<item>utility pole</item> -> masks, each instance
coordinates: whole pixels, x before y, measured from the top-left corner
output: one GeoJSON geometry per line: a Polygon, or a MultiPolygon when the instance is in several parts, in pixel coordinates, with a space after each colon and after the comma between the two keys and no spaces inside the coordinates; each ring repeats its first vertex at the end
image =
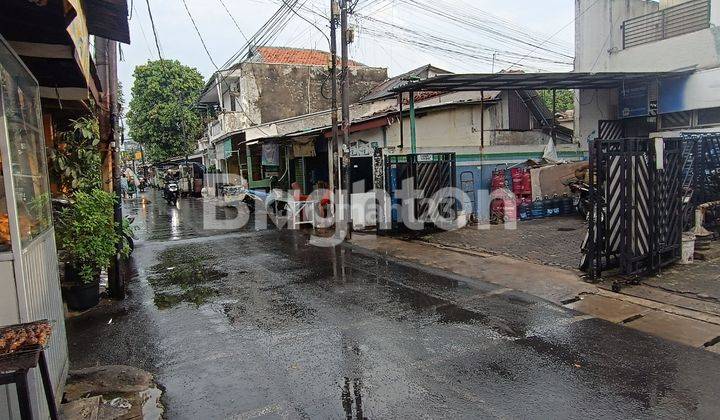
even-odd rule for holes
{"type": "Polygon", "coordinates": [[[342,183],[344,192],[342,201],[343,205],[343,222],[346,227],[347,240],[351,238],[352,226],[350,204],[351,190],[350,192],[351,182],[350,145],[349,131],[350,125],[349,94],[350,82],[349,61],[348,57],[349,51],[348,14],[350,5],[348,0],[342,0],[341,15],[341,33],[342,55],[342,89],[341,93],[342,107],[342,123],[343,145],[342,163],[343,169],[343,176],[342,183]]]}
{"type": "MultiPolygon", "coordinates": [[[[101,127],[106,127],[102,132],[102,140],[106,142],[112,153],[112,184],[116,197],[113,219],[117,227],[118,235],[122,238],[122,216],[120,184],[120,137],[117,131],[118,120],[117,97],[118,78],[117,59],[117,41],[96,37],[95,44],[95,57],[98,64],[98,71],[103,93],[102,118],[107,120],[101,123],[101,127]]],[[[122,249],[122,243],[118,243],[115,258],[109,272],[109,286],[111,296],[116,299],[125,299],[125,285],[122,275],[120,253],[122,249]]]]}
{"type": "Polygon", "coordinates": [[[329,169],[331,191],[335,190],[335,169],[336,165],[338,169],[337,184],[338,188],[341,184],[340,169],[339,163],[336,159],[334,155],[341,156],[342,147],[338,141],[338,116],[337,93],[337,26],[340,9],[338,0],[331,0],[330,36],[331,68],[331,114],[332,136],[331,144],[328,148],[330,168],[329,169]]]}

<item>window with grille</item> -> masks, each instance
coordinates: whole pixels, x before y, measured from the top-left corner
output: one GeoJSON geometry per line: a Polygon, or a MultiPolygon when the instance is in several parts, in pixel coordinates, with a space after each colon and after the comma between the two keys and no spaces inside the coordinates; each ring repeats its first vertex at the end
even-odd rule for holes
{"type": "Polygon", "coordinates": [[[720,107],[712,108],[698,110],[698,125],[707,125],[720,124],[720,107]]]}
{"type": "Polygon", "coordinates": [[[665,129],[670,128],[683,128],[690,127],[692,122],[692,111],[681,111],[683,112],[678,112],[666,114],[661,115],[660,122],[661,128],[665,129]]]}

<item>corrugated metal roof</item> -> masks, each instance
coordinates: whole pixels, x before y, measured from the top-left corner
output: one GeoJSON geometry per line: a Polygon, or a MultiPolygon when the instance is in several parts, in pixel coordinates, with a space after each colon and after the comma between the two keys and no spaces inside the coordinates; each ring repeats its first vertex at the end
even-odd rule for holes
{"type": "Polygon", "coordinates": [[[380,99],[396,96],[392,91],[394,89],[406,83],[407,79],[417,78],[423,80],[434,75],[445,74],[452,74],[451,72],[435,67],[430,64],[428,64],[409,71],[403,74],[393,77],[378,85],[362,98],[362,102],[367,102],[380,99]]]}
{"type": "Polygon", "coordinates": [[[664,78],[675,77],[690,74],[691,70],[678,72],[627,72],[577,73],[573,72],[565,73],[500,73],[478,74],[459,74],[443,75],[416,82],[409,82],[391,91],[395,92],[426,91],[444,91],[448,92],[461,91],[500,90],[566,89],[603,89],[619,87],[626,83],[644,82],[664,78]]]}

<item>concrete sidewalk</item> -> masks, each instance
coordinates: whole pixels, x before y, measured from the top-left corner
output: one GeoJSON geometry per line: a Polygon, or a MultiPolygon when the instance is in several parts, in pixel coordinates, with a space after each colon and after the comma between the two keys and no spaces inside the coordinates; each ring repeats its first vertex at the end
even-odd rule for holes
{"type": "Polygon", "coordinates": [[[598,286],[584,282],[578,272],[498,255],[494,255],[419,241],[409,241],[382,236],[356,234],[351,241],[352,245],[383,256],[414,263],[452,273],[470,279],[478,280],[476,287],[481,288],[483,282],[491,283],[503,287],[490,293],[520,291],[568,308],[602,319],[694,347],[720,353],[720,316],[681,305],[654,300],[643,297],[615,293],[598,286]]]}

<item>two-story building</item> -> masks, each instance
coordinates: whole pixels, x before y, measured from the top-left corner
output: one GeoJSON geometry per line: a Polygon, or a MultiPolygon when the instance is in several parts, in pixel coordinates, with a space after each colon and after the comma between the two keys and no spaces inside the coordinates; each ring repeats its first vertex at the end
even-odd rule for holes
{"type": "Polygon", "coordinates": [[[666,80],[650,86],[625,86],[618,90],[579,90],[576,100],[575,126],[578,137],[584,143],[598,135],[598,120],[620,120],[630,134],[658,133],[659,137],[678,136],[679,132],[697,132],[720,131],[720,0],[663,0],[659,1],[637,0],[577,0],[575,28],[576,43],[575,72],[664,72],[690,70],[690,74],[666,80]]]}
{"type": "MultiPolygon", "coordinates": [[[[218,117],[208,125],[207,134],[198,147],[206,147],[205,165],[238,174],[243,163],[238,161],[238,153],[231,153],[238,150],[239,132],[250,127],[330,110],[331,106],[330,76],[331,54],[323,51],[282,47],[259,46],[252,49],[249,57],[225,70],[214,73],[199,100],[200,104],[214,109],[218,117]]],[[[383,68],[374,68],[350,61],[350,71],[352,80],[351,91],[351,102],[356,102],[373,88],[387,79],[387,70],[383,68]]]]}

